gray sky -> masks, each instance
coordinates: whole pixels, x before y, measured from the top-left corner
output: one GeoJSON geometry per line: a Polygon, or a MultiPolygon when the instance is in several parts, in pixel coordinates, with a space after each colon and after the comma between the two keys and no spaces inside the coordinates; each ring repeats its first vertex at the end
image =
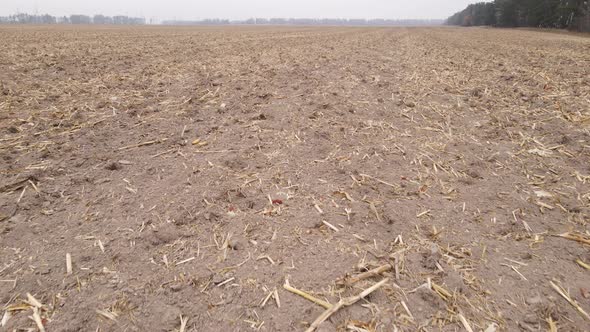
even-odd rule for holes
{"type": "Polygon", "coordinates": [[[38,13],[47,13],[55,15],[86,14],[90,15],[100,13],[108,15],[124,15],[163,19],[187,19],[220,18],[241,19],[253,17],[297,17],[316,18],[320,17],[337,18],[392,18],[396,19],[421,18],[445,18],[462,9],[469,3],[478,2],[474,0],[93,0],[0,0],[0,15],[9,15],[17,12],[38,13]]]}

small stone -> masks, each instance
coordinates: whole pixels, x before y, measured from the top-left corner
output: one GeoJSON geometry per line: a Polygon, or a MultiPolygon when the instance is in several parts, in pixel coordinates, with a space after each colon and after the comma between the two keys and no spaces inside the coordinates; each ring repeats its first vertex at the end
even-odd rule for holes
{"type": "Polygon", "coordinates": [[[116,170],[120,170],[122,168],[120,164],[121,163],[116,162],[112,162],[110,163],[109,163],[104,167],[108,170],[114,171],[116,170]]]}
{"type": "Polygon", "coordinates": [[[50,273],[52,269],[47,266],[42,266],[37,269],[37,272],[42,275],[46,275],[50,273]]]}
{"type": "Polygon", "coordinates": [[[230,278],[220,274],[215,274],[212,279],[213,284],[217,285],[225,281],[230,278]]]}
{"type": "Polygon", "coordinates": [[[525,299],[525,303],[529,305],[534,305],[538,304],[542,302],[542,298],[539,295],[525,299]]]}
{"type": "Polygon", "coordinates": [[[243,248],[244,246],[242,242],[238,240],[231,239],[228,244],[231,249],[235,250],[239,250],[243,248]]]}
{"type": "Polygon", "coordinates": [[[175,283],[177,284],[173,284],[170,286],[170,290],[174,292],[178,292],[178,291],[182,290],[183,286],[181,283],[175,283]]]}
{"type": "Polygon", "coordinates": [[[387,317],[384,317],[381,321],[382,324],[386,326],[390,326],[393,322],[391,318],[387,317]]]}
{"type": "Polygon", "coordinates": [[[9,219],[9,222],[14,223],[20,223],[26,221],[26,217],[25,216],[21,214],[16,214],[18,215],[15,215],[9,219]]]}
{"type": "Polygon", "coordinates": [[[530,324],[536,324],[540,321],[539,320],[536,314],[528,313],[530,314],[526,314],[523,319],[524,322],[530,324]]]}
{"type": "Polygon", "coordinates": [[[169,243],[174,241],[182,237],[182,233],[171,225],[168,225],[152,231],[148,236],[148,238],[152,245],[160,245],[169,243]]]}
{"type": "Polygon", "coordinates": [[[215,221],[219,219],[219,215],[213,212],[207,212],[204,214],[204,218],[208,221],[215,221]]]}
{"type": "Polygon", "coordinates": [[[497,324],[493,323],[491,323],[486,329],[484,332],[496,332],[497,330],[497,326],[498,328],[497,324]]]}

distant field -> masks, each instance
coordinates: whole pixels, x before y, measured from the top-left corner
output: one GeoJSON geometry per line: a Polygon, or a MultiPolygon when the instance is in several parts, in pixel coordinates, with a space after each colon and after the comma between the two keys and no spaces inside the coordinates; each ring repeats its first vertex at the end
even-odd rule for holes
{"type": "Polygon", "coordinates": [[[590,37],[519,30],[473,28],[147,27],[0,26],[0,255],[0,300],[3,331],[43,327],[51,331],[303,331],[340,298],[356,295],[383,280],[368,297],[338,311],[319,326],[319,331],[548,331],[554,325],[561,331],[587,331],[590,317],[590,37]],[[283,286],[287,283],[308,295],[306,299],[283,286]]]}

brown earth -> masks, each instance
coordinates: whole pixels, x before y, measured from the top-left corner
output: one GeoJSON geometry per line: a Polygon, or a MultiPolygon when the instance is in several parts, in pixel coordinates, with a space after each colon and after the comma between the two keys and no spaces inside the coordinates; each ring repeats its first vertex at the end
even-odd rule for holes
{"type": "Polygon", "coordinates": [[[355,28],[32,27],[0,26],[0,302],[5,332],[44,326],[47,331],[303,331],[326,309],[283,288],[286,279],[295,288],[333,304],[388,278],[384,285],[360,301],[336,312],[318,330],[377,331],[545,331],[555,324],[560,331],[589,331],[590,321],[583,316],[590,311],[589,230],[590,208],[590,39],[579,36],[515,30],[435,28],[355,28]],[[382,272],[354,283],[349,277],[379,266],[382,272]],[[72,267],[69,274],[65,257],[71,257],[72,267]],[[579,312],[565,297],[579,304],[579,312]]]}

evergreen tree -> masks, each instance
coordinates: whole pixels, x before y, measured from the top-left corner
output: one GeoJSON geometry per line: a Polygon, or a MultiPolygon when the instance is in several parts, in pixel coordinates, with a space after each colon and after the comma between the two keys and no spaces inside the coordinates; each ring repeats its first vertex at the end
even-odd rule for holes
{"type": "Polygon", "coordinates": [[[496,0],[489,2],[472,4],[462,11],[455,14],[447,20],[447,24],[451,25],[474,26],[487,25],[505,27],[536,27],[576,29],[582,31],[590,31],[590,0],[496,0]]]}

